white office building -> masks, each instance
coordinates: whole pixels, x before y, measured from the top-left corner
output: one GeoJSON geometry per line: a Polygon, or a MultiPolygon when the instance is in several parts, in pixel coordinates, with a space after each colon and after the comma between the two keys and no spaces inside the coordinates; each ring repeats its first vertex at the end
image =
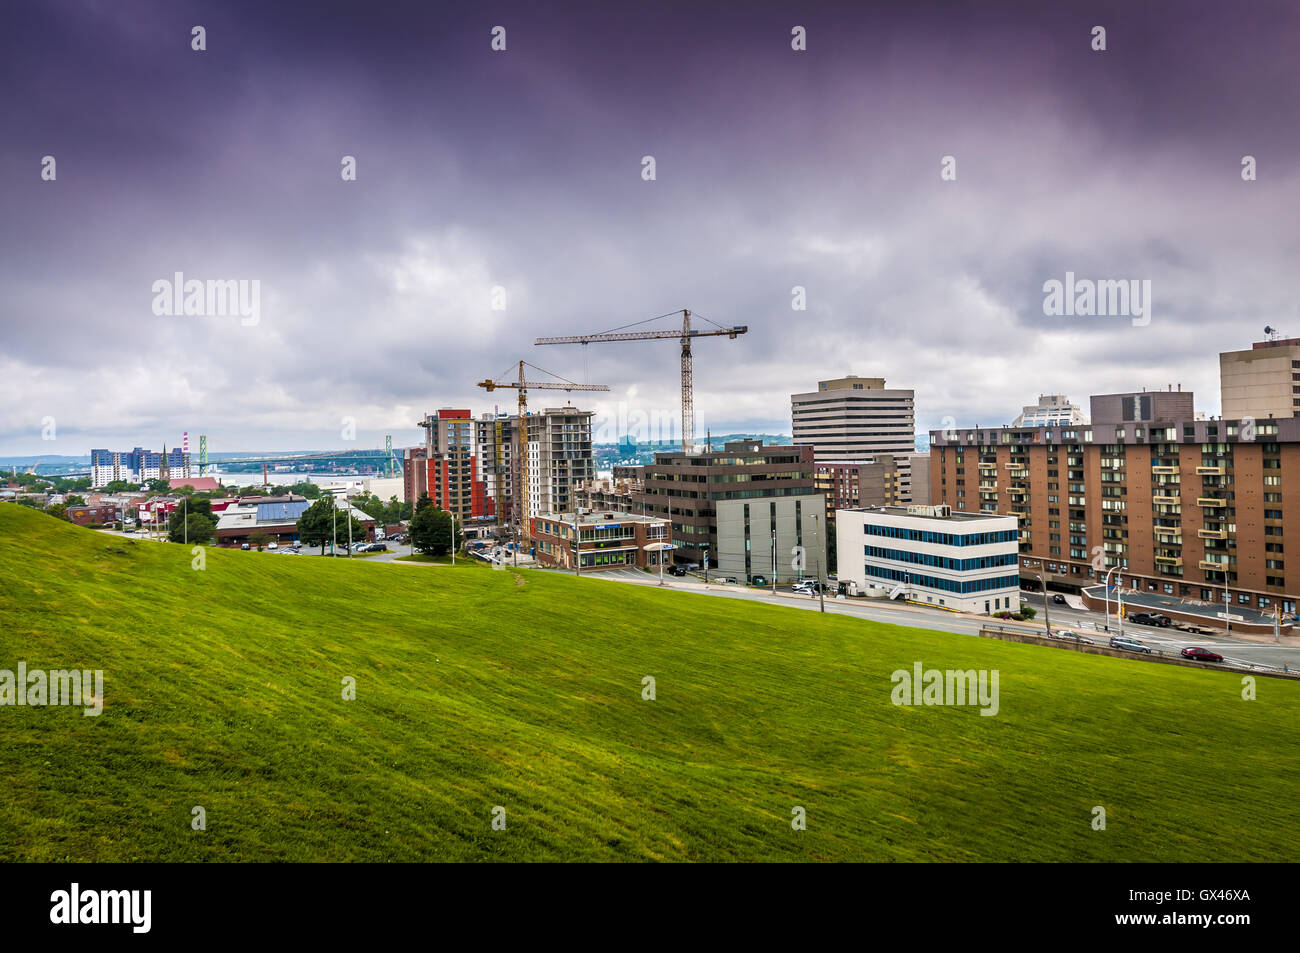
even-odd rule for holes
{"type": "Polygon", "coordinates": [[[1018,548],[1017,517],[951,511],[951,507],[916,505],[837,510],[836,517],[838,579],[854,583],[859,594],[878,595],[965,612],[990,613],[1019,609],[1018,548]]]}
{"type": "Polygon", "coordinates": [[[1023,405],[1021,414],[1010,425],[1015,428],[1046,427],[1065,427],[1087,425],[1088,418],[1077,405],[1071,404],[1066,395],[1040,395],[1037,405],[1023,405]]]}

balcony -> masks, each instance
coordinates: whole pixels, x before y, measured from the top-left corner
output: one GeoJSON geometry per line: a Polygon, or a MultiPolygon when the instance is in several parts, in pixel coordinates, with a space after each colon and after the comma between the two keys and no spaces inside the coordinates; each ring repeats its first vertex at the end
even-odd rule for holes
{"type": "Polygon", "coordinates": [[[1198,506],[1209,508],[1219,508],[1224,507],[1228,504],[1226,500],[1212,498],[1198,497],[1196,502],[1198,506]]]}
{"type": "Polygon", "coordinates": [[[1165,505],[1176,505],[1180,504],[1181,500],[1179,496],[1162,494],[1160,495],[1155,495],[1151,498],[1154,504],[1165,505]]]}
{"type": "Polygon", "coordinates": [[[1210,572],[1226,572],[1228,567],[1228,563],[1222,563],[1200,560],[1198,563],[1198,568],[1203,571],[1210,572]]]}
{"type": "Polygon", "coordinates": [[[997,467],[996,462],[978,462],[978,468],[982,470],[991,470],[996,471],[997,467]]]}
{"type": "Polygon", "coordinates": [[[1164,566],[1182,567],[1184,559],[1180,556],[1155,556],[1154,560],[1157,565],[1164,566]]]}
{"type": "Polygon", "coordinates": [[[1181,545],[1182,539],[1182,530],[1169,528],[1155,528],[1154,535],[1157,541],[1167,543],[1181,545]]]}
{"type": "Polygon", "coordinates": [[[1197,466],[1195,470],[1196,474],[1203,476],[1222,476],[1225,472],[1224,466],[1197,466]]]}
{"type": "Polygon", "coordinates": [[[1158,465],[1152,467],[1152,474],[1169,475],[1179,474],[1180,470],[1178,466],[1168,466],[1158,465]]]}
{"type": "Polygon", "coordinates": [[[1198,530],[1198,537],[1202,539],[1207,539],[1222,540],[1227,538],[1227,531],[1223,529],[1209,529],[1203,528],[1198,530]]]}

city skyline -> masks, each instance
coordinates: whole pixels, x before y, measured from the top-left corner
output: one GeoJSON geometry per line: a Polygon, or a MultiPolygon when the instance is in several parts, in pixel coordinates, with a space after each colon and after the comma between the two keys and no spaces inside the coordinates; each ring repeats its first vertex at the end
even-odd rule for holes
{"type": "Polygon", "coordinates": [[[78,3],[18,11],[4,40],[8,137],[0,148],[7,216],[0,307],[6,316],[0,379],[0,456],[87,453],[92,447],[171,443],[184,431],[208,434],[210,449],[342,448],[349,419],[359,447],[419,443],[417,419],[441,407],[512,410],[474,387],[524,357],[570,379],[612,385],[607,399],[573,401],[608,422],[633,414],[671,419],[680,404],[675,343],[535,349],[535,336],[606,330],[685,307],[748,335],[700,342],[695,358],[696,431],[790,433],[789,396],[851,373],[916,391],[916,430],[1009,423],[1038,393],[1089,394],[1182,386],[1209,417],[1219,413],[1217,351],[1248,348],[1268,325],[1300,335],[1294,288],[1298,73],[1289,51],[1300,36],[1300,10],[1262,3],[1245,12],[1203,4],[972,7],[941,3],[895,14],[763,6],[741,19],[719,5],[674,6],[645,23],[634,12],[579,5],[545,13],[521,7],[429,11],[412,4],[362,13],[327,3],[310,20],[248,4],[145,4],[147,19],[78,3]],[[1151,282],[1144,316],[1047,315],[1045,285],[1076,280],[1151,282]],[[179,276],[204,282],[258,282],[258,316],[166,314],[156,285],[179,276]],[[193,25],[205,26],[205,50],[190,49],[193,25]],[[1093,24],[1106,26],[1106,50],[1093,50],[1093,24]],[[806,50],[792,50],[792,27],[806,28],[806,50]],[[492,50],[494,25],[506,27],[506,50],[492,50]],[[356,181],[340,177],[345,156],[356,158],[356,181]],[[42,180],[44,156],[57,160],[55,180],[42,180]],[[1257,162],[1257,179],[1242,179],[1245,156],[1257,162]],[[655,180],[643,179],[644,156],[655,157],[655,180]]]}

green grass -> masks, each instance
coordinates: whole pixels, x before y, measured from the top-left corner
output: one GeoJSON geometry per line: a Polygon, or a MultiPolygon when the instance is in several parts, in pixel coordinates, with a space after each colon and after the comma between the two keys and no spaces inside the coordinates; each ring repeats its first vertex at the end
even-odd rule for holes
{"type": "Polygon", "coordinates": [[[185,546],[112,539],[15,505],[0,505],[0,669],[87,667],[105,671],[105,712],[95,719],[74,708],[0,707],[0,859],[39,860],[1075,860],[1295,860],[1300,850],[1300,819],[1290,807],[1300,782],[1293,741],[1300,723],[1300,689],[1285,680],[1260,679],[1257,701],[1242,701],[1240,676],[885,625],[797,610],[546,573],[485,569],[455,573],[323,559],[284,560],[209,548],[202,572],[185,546]],[[999,670],[1001,712],[982,718],[974,707],[894,707],[890,674],[919,660],[927,667],[999,670]],[[207,809],[207,831],[189,829],[195,805],[207,809]],[[1094,804],[1107,808],[1107,830],[1091,829],[1094,804]],[[791,830],[791,808],[807,810],[807,831],[791,830]],[[657,700],[641,700],[645,675],[657,679],[657,700]],[[341,699],[343,677],[357,679],[356,701],[341,699]],[[506,808],[506,830],[490,827],[495,805],[506,808]]]}

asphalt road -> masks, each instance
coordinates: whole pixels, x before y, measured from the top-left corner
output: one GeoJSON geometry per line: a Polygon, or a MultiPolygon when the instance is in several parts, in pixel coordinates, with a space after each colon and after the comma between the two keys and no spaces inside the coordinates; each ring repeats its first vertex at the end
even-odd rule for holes
{"type": "MultiPolygon", "coordinates": [[[[1227,661],[1248,665],[1256,664],[1300,670],[1300,637],[1284,637],[1282,644],[1241,640],[1208,635],[1192,635],[1178,631],[1129,623],[1125,625],[1125,636],[1133,637],[1155,649],[1176,653],[1187,646],[1200,646],[1223,655],[1227,661]]],[[[990,620],[977,616],[897,603],[859,600],[839,600],[829,597],[824,601],[827,612],[877,621],[976,636],[980,628],[990,620]]],[[[775,596],[770,589],[759,590],[737,585],[704,585],[702,578],[665,576],[665,587],[726,598],[741,599],[814,611],[820,610],[818,598],[790,593],[788,587],[779,587],[775,596]]],[[[1096,641],[1106,639],[1105,614],[1052,604],[1050,610],[1053,631],[1068,628],[1096,641]]],[[[655,585],[658,577],[635,570],[617,570],[585,578],[655,585]]],[[[1021,592],[1021,599],[1039,610],[1038,621],[1042,620],[1042,594],[1021,592]]],[[[1042,625],[1010,622],[1008,626],[1042,630],[1042,625]]],[[[1118,634],[1118,628],[1112,615],[1110,635],[1118,634]]]]}

